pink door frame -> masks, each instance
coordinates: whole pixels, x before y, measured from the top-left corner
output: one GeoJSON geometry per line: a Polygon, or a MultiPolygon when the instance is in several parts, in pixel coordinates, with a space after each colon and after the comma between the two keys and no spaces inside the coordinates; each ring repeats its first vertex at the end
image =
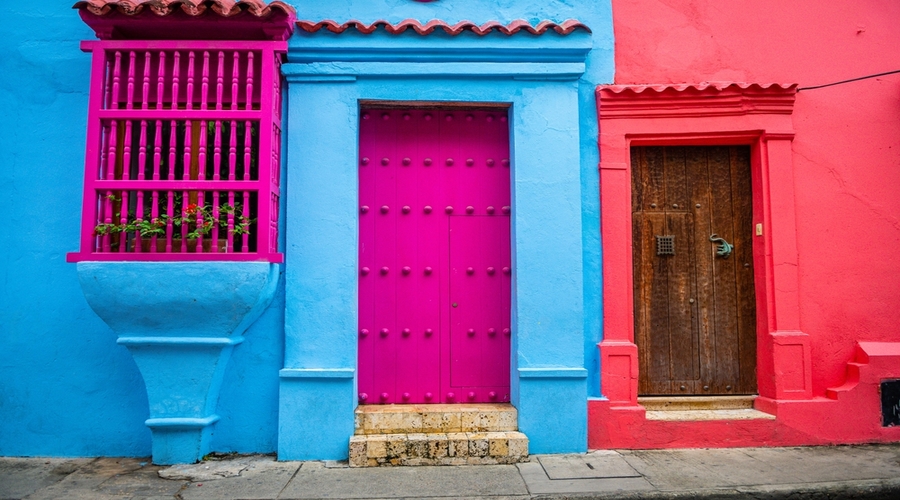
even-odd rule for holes
{"type": "Polygon", "coordinates": [[[798,298],[797,245],[791,141],[793,137],[792,112],[797,86],[734,84],[713,85],[601,86],[596,90],[599,120],[601,227],[603,250],[603,311],[604,337],[600,345],[602,390],[610,408],[638,408],[638,357],[634,337],[630,146],[665,145],[750,145],[751,149],[754,237],[753,247],[757,308],[757,376],[760,397],[755,401],[758,409],[774,413],[775,401],[808,399],[812,397],[810,345],[808,335],[801,331],[798,298]]]}
{"type": "Polygon", "coordinates": [[[512,274],[510,235],[511,193],[507,109],[388,107],[373,105],[362,109],[359,148],[359,236],[359,402],[363,404],[497,403],[510,401],[511,283],[512,274]]]}

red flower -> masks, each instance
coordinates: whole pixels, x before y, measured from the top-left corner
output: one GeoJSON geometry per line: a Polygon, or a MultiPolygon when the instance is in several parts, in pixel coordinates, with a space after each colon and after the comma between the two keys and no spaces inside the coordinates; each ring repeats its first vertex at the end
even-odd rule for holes
{"type": "Polygon", "coordinates": [[[199,206],[195,203],[192,203],[187,206],[187,211],[188,213],[192,213],[196,211],[198,207],[199,206]]]}

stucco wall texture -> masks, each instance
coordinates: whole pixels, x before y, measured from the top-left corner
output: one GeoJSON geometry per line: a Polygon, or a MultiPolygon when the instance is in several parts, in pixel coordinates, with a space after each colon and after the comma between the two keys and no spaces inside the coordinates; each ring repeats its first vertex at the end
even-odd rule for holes
{"type": "Polygon", "coordinates": [[[900,34],[895,25],[900,16],[900,3],[889,0],[862,2],[836,2],[761,0],[722,3],[703,0],[613,0],[616,84],[681,83],[716,81],[798,83],[800,88],[793,111],[793,162],[796,202],[801,328],[811,339],[813,395],[821,397],[827,388],[842,384],[856,341],[900,341],[900,224],[900,73],[826,88],[803,90],[807,87],[900,69],[900,34]]]}
{"type": "MultiPolygon", "coordinates": [[[[71,7],[75,0],[49,0],[36,4],[32,2],[0,2],[0,145],[0,193],[3,200],[3,250],[0,254],[0,448],[0,456],[145,456],[151,453],[151,435],[144,423],[149,413],[144,381],[130,353],[116,342],[116,334],[91,310],[79,285],[75,265],[65,263],[66,252],[77,251],[81,211],[90,57],[79,50],[79,42],[95,37],[71,7]]],[[[464,0],[423,3],[410,0],[336,1],[292,0],[299,18],[397,22],[405,19],[488,22],[530,21],[578,19],[591,28],[591,49],[582,80],[577,84],[578,161],[568,164],[582,206],[580,230],[572,238],[582,242],[581,277],[585,315],[574,319],[575,354],[583,354],[589,395],[600,395],[596,344],[600,339],[600,264],[597,129],[593,87],[612,80],[612,28],[609,0],[499,1],[464,0]]],[[[221,417],[213,430],[211,449],[216,451],[271,452],[279,447],[279,370],[285,366],[285,323],[285,280],[282,276],[272,304],[249,329],[227,365],[216,412],[221,417]]],[[[284,263],[285,274],[291,274],[291,262],[284,263]]],[[[288,164],[283,171],[289,178],[293,168],[288,164]]],[[[292,196],[303,194],[287,192],[281,202],[292,196]]],[[[171,286],[177,287],[179,276],[173,276],[171,286]]],[[[289,234],[282,219],[281,235],[289,234]]],[[[281,247],[287,253],[291,241],[281,247]]]]}
{"type": "MultiPolygon", "coordinates": [[[[91,57],[79,49],[80,40],[95,40],[93,32],[81,21],[70,0],[49,0],[39,5],[27,2],[0,2],[0,120],[0,186],[5,212],[0,263],[0,422],[0,456],[148,456],[151,450],[151,433],[144,423],[149,415],[146,385],[128,349],[116,343],[116,333],[91,310],[79,285],[75,264],[65,263],[66,253],[78,249],[91,57]]],[[[283,358],[283,283],[271,305],[246,333],[238,351],[233,354],[225,372],[218,407],[220,418],[212,437],[212,448],[218,451],[272,452],[277,444],[278,374],[283,358]]],[[[178,276],[165,286],[179,287],[178,276]]],[[[150,314],[167,315],[172,311],[156,310],[150,314]]],[[[204,321],[196,317],[184,321],[204,321]]]]}

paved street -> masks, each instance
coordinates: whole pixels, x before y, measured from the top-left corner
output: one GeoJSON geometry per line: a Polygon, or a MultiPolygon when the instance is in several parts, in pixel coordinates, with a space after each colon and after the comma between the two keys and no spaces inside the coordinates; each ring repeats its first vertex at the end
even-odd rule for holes
{"type": "Polygon", "coordinates": [[[0,458],[0,499],[31,499],[154,500],[172,499],[189,500],[224,499],[242,500],[339,498],[358,499],[397,498],[536,498],[707,498],[770,499],[783,498],[845,498],[900,499],[900,444],[882,445],[796,448],[758,448],[632,451],[597,451],[582,455],[534,455],[529,462],[515,465],[352,468],[341,462],[276,462],[272,456],[239,456],[196,464],[168,467],[153,466],[144,459],[121,458],[0,458]]]}

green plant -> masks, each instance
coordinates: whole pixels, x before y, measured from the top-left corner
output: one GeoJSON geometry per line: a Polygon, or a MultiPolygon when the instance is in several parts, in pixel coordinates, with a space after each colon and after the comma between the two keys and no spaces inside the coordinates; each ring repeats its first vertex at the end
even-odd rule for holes
{"type": "MultiPolygon", "coordinates": [[[[180,238],[182,234],[181,227],[187,227],[188,231],[186,235],[188,239],[194,239],[210,234],[215,226],[227,229],[229,234],[236,235],[250,234],[250,225],[256,221],[244,215],[240,205],[233,206],[226,203],[216,207],[209,204],[199,205],[194,202],[186,206],[180,216],[160,215],[150,219],[138,218],[133,212],[129,212],[125,222],[99,223],[94,228],[94,234],[99,236],[120,233],[132,233],[138,235],[142,238],[161,237],[166,236],[168,226],[174,228],[173,237],[180,238]],[[229,219],[231,218],[233,226],[229,228],[229,219]]],[[[121,213],[115,213],[113,218],[121,220],[121,213]]],[[[115,197],[110,200],[117,201],[115,197]]]]}

